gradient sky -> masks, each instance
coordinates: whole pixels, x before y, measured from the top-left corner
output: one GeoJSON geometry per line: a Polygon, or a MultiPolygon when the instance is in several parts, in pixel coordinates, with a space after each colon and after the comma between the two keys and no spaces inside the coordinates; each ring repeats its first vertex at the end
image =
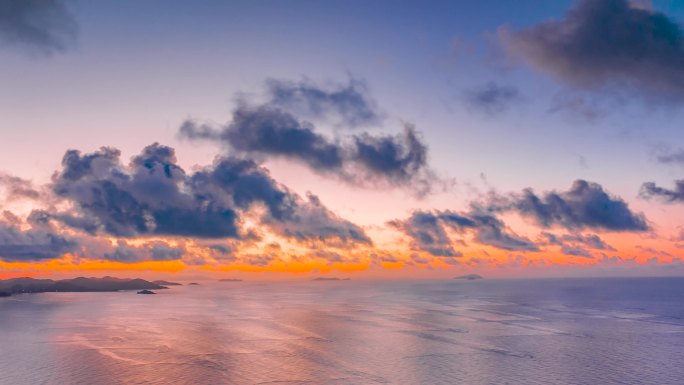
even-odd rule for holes
{"type": "Polygon", "coordinates": [[[0,204],[5,213],[0,224],[0,276],[78,274],[92,271],[133,275],[171,273],[191,276],[293,277],[289,272],[343,276],[403,278],[444,277],[474,272],[501,277],[584,275],[682,275],[684,184],[684,134],[680,126],[684,96],[684,3],[676,1],[575,0],[569,1],[320,2],[188,1],[0,1],[0,204]]]}

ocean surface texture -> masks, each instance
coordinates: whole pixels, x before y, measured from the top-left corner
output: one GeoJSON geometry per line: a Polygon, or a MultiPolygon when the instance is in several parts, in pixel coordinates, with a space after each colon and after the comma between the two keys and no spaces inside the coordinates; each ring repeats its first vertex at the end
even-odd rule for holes
{"type": "Polygon", "coordinates": [[[173,287],[156,295],[138,295],[134,292],[26,294],[0,299],[0,385],[41,384],[127,384],[597,384],[680,384],[684,382],[684,279],[580,279],[393,282],[333,281],[263,283],[251,282],[212,282],[194,286],[173,287]]]}

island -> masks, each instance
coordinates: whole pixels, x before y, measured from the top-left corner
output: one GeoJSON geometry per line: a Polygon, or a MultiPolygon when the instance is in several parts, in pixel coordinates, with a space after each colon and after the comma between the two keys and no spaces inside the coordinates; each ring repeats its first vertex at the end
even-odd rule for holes
{"type": "Polygon", "coordinates": [[[187,285],[192,286],[198,286],[199,284],[200,283],[192,282],[187,285]]]}
{"type": "Polygon", "coordinates": [[[328,277],[318,277],[311,280],[314,281],[348,281],[352,279],[350,278],[346,278],[328,277]]]}
{"type": "Polygon", "coordinates": [[[157,281],[153,281],[153,283],[162,286],[182,286],[182,284],[180,283],[173,282],[162,280],[155,280],[157,281]]]}
{"type": "Polygon", "coordinates": [[[137,294],[145,295],[149,295],[156,294],[155,292],[148,290],[140,290],[142,291],[138,291],[137,294]]]}
{"type": "Polygon", "coordinates": [[[477,274],[466,274],[468,275],[464,275],[453,278],[455,279],[470,280],[474,280],[483,279],[483,277],[477,274]]]}
{"type": "Polygon", "coordinates": [[[244,281],[242,279],[230,278],[223,278],[225,279],[220,279],[219,282],[240,282],[244,281]]]}
{"type": "Polygon", "coordinates": [[[1,296],[6,296],[25,293],[68,292],[112,292],[124,290],[154,290],[167,289],[166,286],[161,285],[141,279],[128,279],[111,277],[93,278],[80,277],[72,279],[55,280],[49,279],[39,279],[24,277],[26,278],[16,278],[4,280],[0,280],[0,292],[6,294],[1,296]]]}

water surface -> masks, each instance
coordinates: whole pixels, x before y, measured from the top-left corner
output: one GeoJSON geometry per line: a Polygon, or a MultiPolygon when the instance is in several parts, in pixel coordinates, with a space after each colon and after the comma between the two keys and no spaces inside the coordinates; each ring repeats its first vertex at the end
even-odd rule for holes
{"type": "Polygon", "coordinates": [[[555,280],[392,282],[331,281],[283,283],[230,282],[174,287],[155,295],[137,295],[132,292],[104,293],[47,293],[0,298],[0,384],[104,384],[572,384],[681,384],[684,374],[684,279],[665,278],[657,279],[559,279],[555,280]]]}

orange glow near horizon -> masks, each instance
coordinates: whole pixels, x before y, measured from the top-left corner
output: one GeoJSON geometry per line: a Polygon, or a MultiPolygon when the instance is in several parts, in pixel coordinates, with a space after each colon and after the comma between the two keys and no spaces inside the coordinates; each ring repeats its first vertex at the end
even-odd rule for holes
{"type": "MultiPolygon", "coordinates": [[[[478,243],[471,235],[453,234],[454,246],[464,256],[457,258],[440,258],[412,249],[410,241],[397,232],[386,231],[381,241],[371,246],[346,246],[338,244],[331,245],[332,249],[341,256],[341,261],[334,262],[317,256],[316,250],[326,248],[326,244],[301,244],[285,239],[272,237],[259,244],[249,244],[243,249],[236,250],[231,262],[220,262],[211,253],[211,249],[190,239],[141,238],[124,240],[129,245],[144,249],[149,242],[163,242],[172,246],[182,246],[186,253],[185,260],[125,262],[83,258],[68,254],[58,259],[30,262],[0,262],[0,279],[28,276],[40,276],[101,273],[106,274],[139,274],[144,276],[164,274],[177,275],[187,275],[198,273],[217,275],[223,273],[250,274],[273,277],[291,277],[304,275],[327,274],[356,275],[395,278],[410,277],[441,277],[461,272],[468,273],[474,272],[501,277],[519,275],[521,270],[532,268],[611,266],[625,264],[630,266],[663,264],[681,260],[678,243],[649,236],[624,233],[600,234],[601,238],[614,250],[590,250],[594,258],[564,254],[559,245],[544,245],[539,252],[509,251],[478,243]],[[263,264],[249,262],[252,255],[268,257],[263,264]],[[463,239],[466,244],[457,244],[456,239],[463,239]],[[413,254],[421,257],[414,262],[413,254]],[[383,260],[384,255],[392,257],[383,260]]],[[[540,229],[512,218],[511,222],[516,224],[517,234],[539,242],[540,229]]],[[[116,245],[118,240],[114,238],[106,238],[111,245],[116,245]]]]}

